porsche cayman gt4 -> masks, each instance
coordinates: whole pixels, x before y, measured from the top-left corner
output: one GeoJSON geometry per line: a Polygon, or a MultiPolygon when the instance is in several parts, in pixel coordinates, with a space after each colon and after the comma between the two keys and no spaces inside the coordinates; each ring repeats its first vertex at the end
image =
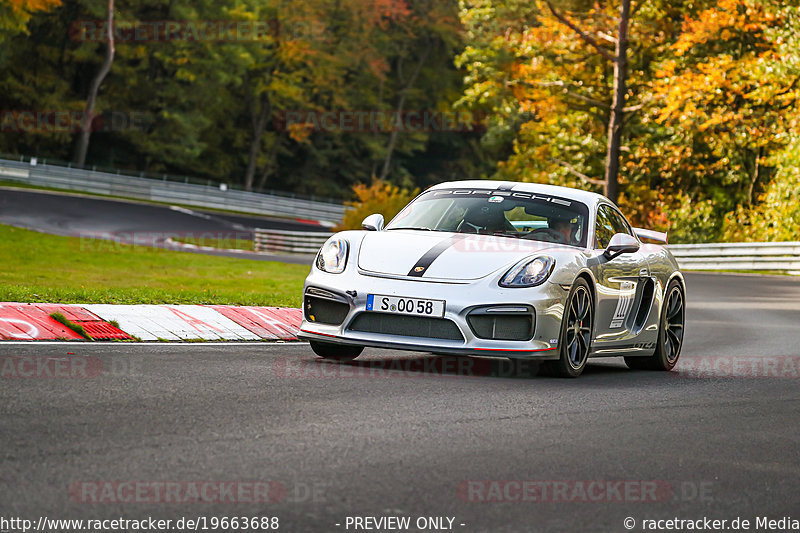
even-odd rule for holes
{"type": "Polygon", "coordinates": [[[591,357],[624,356],[629,368],[671,370],[680,356],[685,322],[685,284],[675,259],[665,247],[665,234],[632,227],[615,205],[601,195],[569,188],[525,183],[486,181],[462,181],[438,184],[419,195],[385,226],[381,214],[366,217],[361,230],[340,232],[330,237],[320,250],[305,281],[300,338],[309,341],[314,352],[325,359],[352,360],[368,347],[459,355],[538,359],[547,373],[564,377],[578,377],[591,357]]]}

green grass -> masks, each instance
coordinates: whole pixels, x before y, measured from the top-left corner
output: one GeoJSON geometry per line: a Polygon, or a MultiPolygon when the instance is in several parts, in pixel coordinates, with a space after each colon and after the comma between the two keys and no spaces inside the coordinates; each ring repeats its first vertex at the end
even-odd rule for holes
{"type": "Polygon", "coordinates": [[[89,340],[93,340],[87,333],[85,329],[82,325],[76,324],[68,319],[60,312],[50,313],[50,317],[56,321],[62,324],[76,333],[89,340]]]}
{"type": "Polygon", "coordinates": [[[173,237],[172,240],[178,242],[221,249],[230,249],[254,251],[254,243],[252,240],[231,238],[195,237],[173,237]]]}
{"type": "Polygon", "coordinates": [[[0,224],[0,301],[72,303],[162,304],[167,303],[300,306],[303,281],[309,270],[308,266],[212,256],[122,244],[100,240],[53,236],[0,224]]]}

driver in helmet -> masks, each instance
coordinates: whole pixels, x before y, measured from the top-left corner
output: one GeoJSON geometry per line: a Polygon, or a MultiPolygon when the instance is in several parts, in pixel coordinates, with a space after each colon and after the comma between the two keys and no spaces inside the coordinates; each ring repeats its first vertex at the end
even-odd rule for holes
{"type": "Polygon", "coordinates": [[[553,216],[548,219],[548,227],[553,230],[561,236],[562,240],[561,242],[565,244],[574,244],[574,236],[573,236],[575,227],[571,218],[561,215],[563,216],[553,216]]]}

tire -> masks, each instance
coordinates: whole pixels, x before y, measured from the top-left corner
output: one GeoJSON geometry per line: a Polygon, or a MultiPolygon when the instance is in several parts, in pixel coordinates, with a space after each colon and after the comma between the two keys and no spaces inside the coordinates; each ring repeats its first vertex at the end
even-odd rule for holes
{"type": "Polygon", "coordinates": [[[359,356],[365,348],[361,346],[342,345],[314,341],[310,341],[310,345],[315,354],[325,359],[340,361],[345,362],[353,360],[359,356]]]}
{"type": "Polygon", "coordinates": [[[594,304],[589,285],[582,277],[575,281],[570,291],[565,308],[559,338],[559,359],[542,363],[541,371],[546,375],[565,378],[576,378],[583,372],[591,349],[594,315],[594,304]]]}
{"type": "Polygon", "coordinates": [[[652,356],[644,357],[625,357],[625,363],[630,369],[643,370],[669,371],[673,369],[678,361],[683,342],[685,319],[685,300],[683,290],[680,283],[676,280],[672,280],[665,291],[664,302],[660,318],[659,331],[656,349],[652,356]]]}

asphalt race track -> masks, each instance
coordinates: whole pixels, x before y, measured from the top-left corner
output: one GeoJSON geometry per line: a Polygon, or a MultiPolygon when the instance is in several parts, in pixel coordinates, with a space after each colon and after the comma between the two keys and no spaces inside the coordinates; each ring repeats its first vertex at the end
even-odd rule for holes
{"type": "MultiPolygon", "coordinates": [[[[57,235],[104,239],[162,247],[168,247],[166,239],[172,236],[192,236],[196,238],[241,239],[253,239],[253,228],[267,228],[298,231],[330,231],[323,227],[292,220],[204,211],[200,209],[186,209],[129,201],[116,200],[80,195],[9,188],[0,188],[0,223],[57,235]]],[[[254,259],[309,263],[309,258],[286,256],[247,255],[254,259]]],[[[215,255],[242,256],[224,252],[211,252],[215,255]]]]}
{"type": "Polygon", "coordinates": [[[356,363],[345,365],[317,361],[306,344],[1,344],[0,394],[0,516],[28,518],[116,519],[279,516],[280,531],[356,531],[346,517],[387,516],[454,517],[452,530],[467,532],[604,532],[642,531],[643,519],[747,519],[753,532],[757,517],[800,519],[800,281],[789,277],[689,274],[687,336],[678,373],[628,371],[620,358],[594,362],[577,381],[531,376],[526,367],[512,367],[501,360],[474,359],[467,373],[455,361],[427,355],[369,350],[356,363]],[[151,491],[132,504],[116,487],[170,481],[184,490],[192,481],[278,482],[285,493],[251,504],[246,495],[215,503],[174,503],[151,491]],[[9,377],[8,360],[64,358],[69,351],[103,367],[94,378],[9,377]],[[515,481],[540,481],[522,502],[515,481]],[[628,516],[636,522],[631,530],[622,525],[628,516]]]}

